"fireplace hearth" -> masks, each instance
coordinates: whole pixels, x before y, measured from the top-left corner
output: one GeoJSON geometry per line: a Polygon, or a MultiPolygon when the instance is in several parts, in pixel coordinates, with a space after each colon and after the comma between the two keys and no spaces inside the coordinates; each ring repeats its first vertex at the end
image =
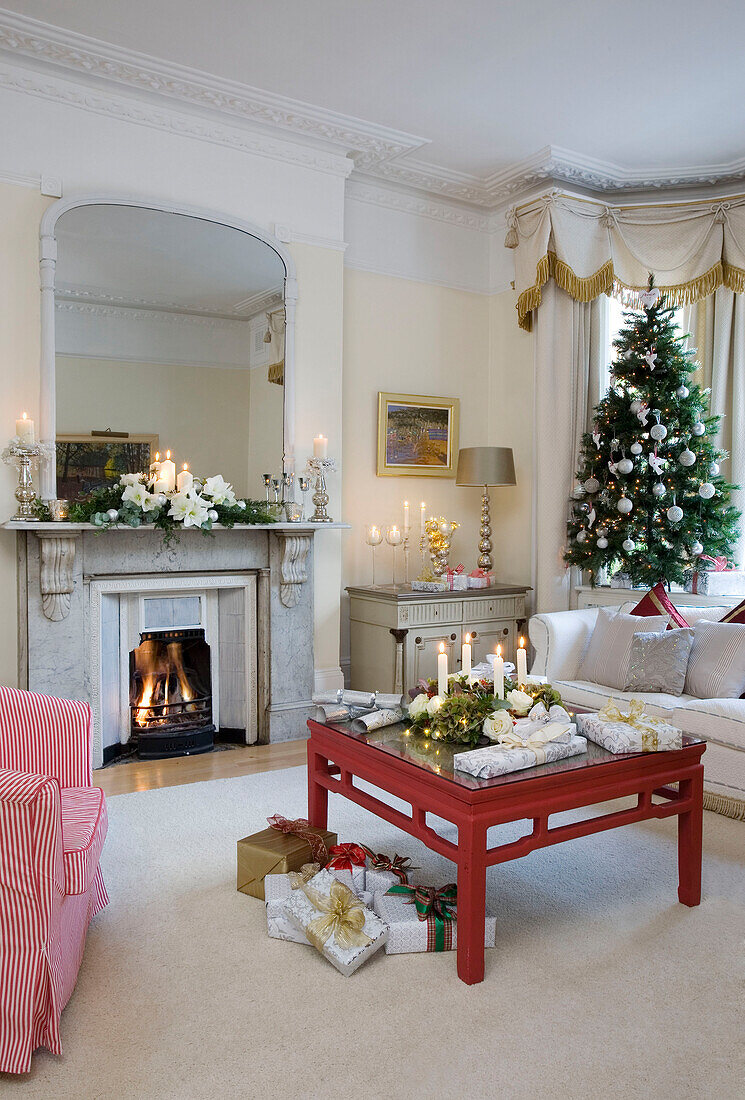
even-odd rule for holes
{"type": "Polygon", "coordinates": [[[215,727],[213,723],[210,663],[210,648],[200,627],[144,631],[140,636],[140,643],[130,654],[130,700],[131,734],[141,758],[152,759],[204,753],[213,750],[215,727]]]}

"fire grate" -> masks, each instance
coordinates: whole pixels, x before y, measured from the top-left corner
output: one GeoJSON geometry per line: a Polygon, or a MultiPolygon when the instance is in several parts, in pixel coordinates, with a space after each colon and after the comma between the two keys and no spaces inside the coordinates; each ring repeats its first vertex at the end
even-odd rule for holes
{"type": "Polygon", "coordinates": [[[180,755],[209,751],[213,746],[212,700],[210,689],[210,650],[201,628],[144,631],[139,645],[130,655],[130,710],[132,736],[137,741],[139,756],[151,758],[180,755]]]}

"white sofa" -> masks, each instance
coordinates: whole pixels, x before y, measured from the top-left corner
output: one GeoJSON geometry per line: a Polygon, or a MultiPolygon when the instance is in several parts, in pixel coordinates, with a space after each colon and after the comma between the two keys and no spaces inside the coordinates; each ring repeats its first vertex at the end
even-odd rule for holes
{"type": "MultiPolygon", "coordinates": [[[[705,806],[729,816],[745,819],[745,699],[698,699],[688,695],[674,696],[661,693],[625,692],[577,678],[579,666],[594,628],[598,608],[575,610],[534,615],[529,621],[529,636],[536,653],[531,675],[544,678],[557,687],[566,704],[599,709],[611,696],[619,702],[633,697],[642,699],[649,713],[666,719],[689,734],[707,740],[707,748],[704,754],[705,806]]],[[[719,620],[726,608],[699,608],[685,607],[680,609],[691,625],[701,618],[719,620]]],[[[620,610],[629,611],[633,605],[624,605],[620,610]]]]}

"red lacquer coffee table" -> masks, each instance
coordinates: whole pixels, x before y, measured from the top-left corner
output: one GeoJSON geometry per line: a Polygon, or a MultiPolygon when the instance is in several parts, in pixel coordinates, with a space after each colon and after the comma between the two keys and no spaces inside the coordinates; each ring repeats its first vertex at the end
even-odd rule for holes
{"type": "Polygon", "coordinates": [[[589,741],[587,754],[489,780],[480,780],[453,768],[453,753],[464,749],[421,739],[401,724],[368,734],[357,733],[346,723],[324,724],[310,719],[308,750],[308,815],[312,825],[327,828],[328,791],[342,795],[422,841],[427,847],[457,864],[458,904],[457,968],[459,977],[470,985],[484,980],[484,929],[486,868],[526,855],[539,848],[648,819],[678,816],[678,899],[687,906],[699,905],[701,893],[704,741],[684,737],[683,749],[668,752],[614,755],[589,741]],[[550,815],[636,794],[636,806],[551,828],[550,815]],[[490,826],[532,818],[533,831],[519,840],[488,848],[486,834],[490,826]],[[355,776],[411,805],[410,817],[354,785],[355,776]],[[440,836],[427,823],[428,812],[457,825],[457,844],[440,836]]]}

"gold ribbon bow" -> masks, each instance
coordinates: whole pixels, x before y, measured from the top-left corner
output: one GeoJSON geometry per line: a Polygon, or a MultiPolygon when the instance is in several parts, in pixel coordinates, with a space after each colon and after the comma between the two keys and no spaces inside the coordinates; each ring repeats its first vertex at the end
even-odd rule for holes
{"type": "Polygon", "coordinates": [[[640,699],[630,699],[628,715],[623,713],[611,697],[598,713],[598,717],[604,722],[626,724],[640,731],[642,735],[642,751],[656,751],[659,743],[658,732],[658,727],[664,724],[661,720],[644,712],[644,704],[640,699]]]}
{"type": "Polygon", "coordinates": [[[314,888],[307,885],[301,887],[305,895],[314,907],[322,914],[312,920],[305,931],[306,937],[317,950],[322,951],[323,947],[330,937],[343,949],[347,950],[356,947],[365,947],[373,941],[363,932],[365,921],[365,910],[358,898],[347,886],[335,880],[331,887],[329,897],[325,896],[314,888]]]}
{"type": "Polygon", "coordinates": [[[516,730],[506,731],[498,736],[498,743],[510,749],[527,748],[536,754],[536,763],[541,764],[546,762],[545,746],[563,735],[571,727],[565,723],[555,722],[546,725],[530,734],[527,738],[523,738],[516,730]]]}
{"type": "Polygon", "coordinates": [[[312,879],[320,870],[320,863],[306,863],[301,868],[299,872],[291,871],[288,876],[291,887],[294,890],[302,887],[312,879]]]}

